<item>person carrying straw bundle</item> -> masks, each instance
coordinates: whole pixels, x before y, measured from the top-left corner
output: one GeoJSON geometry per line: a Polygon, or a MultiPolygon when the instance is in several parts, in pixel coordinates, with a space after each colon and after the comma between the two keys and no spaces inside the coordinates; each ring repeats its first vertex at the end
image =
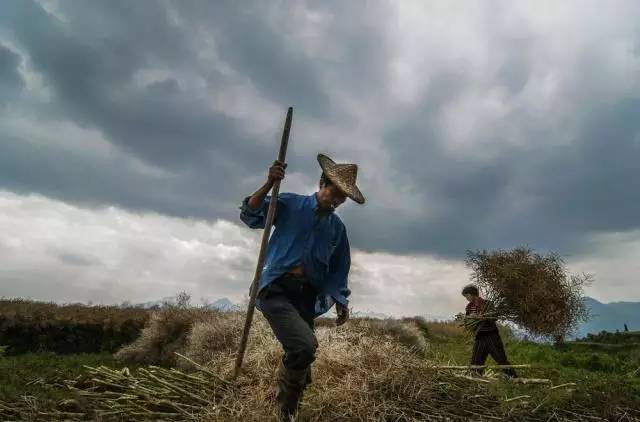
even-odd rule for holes
{"type": "MultiPolygon", "coordinates": [[[[475,366],[484,366],[487,358],[489,355],[495,360],[498,365],[510,365],[505,350],[499,331],[494,318],[484,313],[491,309],[491,304],[480,296],[478,287],[470,283],[462,289],[462,295],[467,299],[468,303],[465,310],[466,319],[473,320],[474,342],[470,365],[475,366]]],[[[513,368],[503,368],[504,374],[511,378],[516,378],[517,374],[513,368]]],[[[480,375],[484,372],[484,368],[477,368],[473,370],[480,375]]]]}
{"type": "MultiPolygon", "coordinates": [[[[311,381],[310,366],[314,360],[318,344],[314,334],[314,319],[328,311],[335,303],[337,315],[336,325],[343,325],[349,317],[348,300],[350,293],[347,280],[350,268],[350,249],[345,225],[334,211],[348,198],[362,205],[366,200],[356,185],[357,164],[338,164],[321,153],[317,158],[322,170],[318,191],[310,196],[284,192],[278,196],[274,223],[275,229],[269,240],[266,259],[258,286],[256,308],[263,313],[277,339],[283,347],[284,354],[278,369],[276,397],[282,420],[288,420],[298,412],[304,389],[311,381]]],[[[256,229],[264,227],[271,197],[267,195],[275,183],[284,178],[286,164],[277,160],[269,170],[267,180],[257,191],[243,201],[240,218],[248,226],[256,229]]]]}
{"type": "Polygon", "coordinates": [[[573,332],[581,322],[589,317],[584,303],[583,286],[591,282],[591,275],[569,275],[559,255],[552,253],[545,255],[538,254],[527,248],[517,248],[512,250],[484,251],[468,252],[466,264],[472,271],[472,280],[475,284],[465,287],[462,293],[469,300],[466,315],[459,314],[456,318],[476,338],[472,363],[478,364],[486,359],[486,354],[491,354],[500,365],[508,362],[495,324],[497,320],[511,323],[526,331],[530,336],[545,339],[552,339],[557,343],[561,343],[565,337],[573,332]],[[484,299],[479,294],[480,290],[484,293],[484,299]]]}

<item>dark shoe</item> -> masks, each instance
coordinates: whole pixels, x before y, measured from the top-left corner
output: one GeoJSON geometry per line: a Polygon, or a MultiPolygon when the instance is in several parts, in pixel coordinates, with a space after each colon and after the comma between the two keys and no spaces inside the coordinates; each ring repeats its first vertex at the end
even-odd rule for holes
{"type": "Polygon", "coordinates": [[[517,378],[518,377],[516,371],[512,368],[508,368],[504,370],[504,372],[505,376],[511,379],[517,378]]]}
{"type": "Polygon", "coordinates": [[[305,387],[310,379],[309,375],[310,368],[299,370],[286,369],[281,362],[278,371],[278,376],[276,398],[278,402],[280,409],[281,420],[286,421],[290,421],[296,414],[299,409],[305,387]]]}

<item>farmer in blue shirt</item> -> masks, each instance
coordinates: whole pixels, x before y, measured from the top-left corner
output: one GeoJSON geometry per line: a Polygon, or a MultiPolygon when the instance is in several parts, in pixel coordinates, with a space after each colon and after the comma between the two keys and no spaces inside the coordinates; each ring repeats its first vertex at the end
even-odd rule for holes
{"type": "MultiPolygon", "coordinates": [[[[310,196],[287,193],[278,195],[277,211],[274,222],[275,229],[270,238],[267,255],[259,286],[257,307],[264,315],[284,350],[284,355],[278,371],[277,397],[282,418],[286,421],[297,412],[304,389],[310,382],[310,365],[315,359],[317,343],[314,333],[314,319],[328,311],[335,302],[337,315],[336,325],[342,325],[349,318],[348,299],[350,292],[348,285],[348,275],[350,267],[350,250],[345,226],[334,212],[348,197],[361,205],[366,201],[356,185],[357,168],[356,164],[337,164],[325,155],[319,154],[318,161],[322,170],[318,191],[310,196]]],[[[284,178],[286,165],[277,160],[269,170],[267,181],[263,186],[244,200],[241,209],[241,220],[251,228],[264,228],[270,198],[267,194],[275,182],[284,178]]]]}

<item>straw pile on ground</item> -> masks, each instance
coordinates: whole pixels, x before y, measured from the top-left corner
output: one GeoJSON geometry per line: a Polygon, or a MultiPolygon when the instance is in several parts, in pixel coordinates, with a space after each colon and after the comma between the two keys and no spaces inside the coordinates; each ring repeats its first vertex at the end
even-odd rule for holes
{"type": "MultiPolygon", "coordinates": [[[[501,320],[509,321],[528,331],[533,336],[552,338],[559,341],[569,334],[583,321],[587,319],[588,315],[584,304],[583,287],[592,281],[589,275],[573,275],[569,274],[563,261],[559,255],[552,253],[545,255],[538,254],[527,248],[520,248],[510,251],[468,251],[466,263],[472,271],[472,279],[490,303],[490,307],[484,315],[501,320]]],[[[469,322],[465,317],[466,325],[473,325],[476,321],[469,322]]]]}
{"type": "MultiPolygon", "coordinates": [[[[502,413],[501,401],[489,393],[485,385],[439,370],[425,360],[426,343],[420,327],[414,321],[376,320],[354,320],[341,328],[321,327],[316,331],[320,346],[313,370],[314,382],[307,391],[300,419],[307,421],[344,420],[439,420],[444,417],[460,420],[470,417],[496,417],[502,413]],[[473,403],[467,403],[469,396],[475,396],[473,403]]],[[[263,318],[256,319],[242,375],[232,382],[227,381],[232,368],[237,338],[242,319],[240,314],[210,312],[207,318],[198,317],[177,356],[179,365],[196,371],[187,375],[180,371],[155,367],[140,370],[136,373],[98,368],[89,369],[90,378],[75,380],[69,384],[98,418],[158,418],[171,420],[226,421],[232,420],[255,421],[275,420],[274,379],[281,350],[263,318]]],[[[153,318],[148,331],[135,343],[122,352],[119,357],[136,361],[149,350],[148,356],[164,356],[164,352],[158,352],[160,321],[168,321],[163,316],[153,318]]],[[[176,353],[176,340],[169,339],[170,348],[176,353]]]]}
{"type": "Polygon", "coordinates": [[[115,354],[116,358],[126,363],[161,365],[167,367],[190,368],[191,366],[183,359],[179,359],[175,352],[179,352],[191,357],[195,357],[199,362],[207,362],[214,363],[219,361],[218,355],[231,352],[240,334],[244,315],[238,312],[224,312],[206,309],[170,306],[152,314],[147,324],[136,341],[124,347],[115,354]]]}

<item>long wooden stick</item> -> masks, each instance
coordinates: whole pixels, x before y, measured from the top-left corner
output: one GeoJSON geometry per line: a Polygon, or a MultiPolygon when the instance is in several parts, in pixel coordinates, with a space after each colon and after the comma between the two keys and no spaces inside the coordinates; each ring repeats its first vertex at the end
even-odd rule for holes
{"type": "Polygon", "coordinates": [[[513,383],[528,384],[552,384],[552,381],[549,379],[526,378],[525,378],[514,378],[509,381],[513,383]]]}
{"type": "MultiPolygon", "coordinates": [[[[236,360],[233,372],[233,378],[237,377],[241,369],[254,313],[259,284],[267,251],[268,243],[276,211],[280,185],[280,181],[276,180],[273,185],[270,202],[263,232],[261,246],[254,277],[250,291],[250,297],[244,326],[237,353],[236,360]]],[[[278,160],[284,163],[285,161],[292,119],[293,108],[289,107],[287,113],[279,150],[278,160]]]]}
{"type": "Polygon", "coordinates": [[[486,369],[484,368],[493,369],[522,368],[529,368],[533,367],[529,364],[518,364],[516,365],[472,365],[450,366],[436,366],[436,368],[441,369],[461,370],[472,369],[486,369]]]}

